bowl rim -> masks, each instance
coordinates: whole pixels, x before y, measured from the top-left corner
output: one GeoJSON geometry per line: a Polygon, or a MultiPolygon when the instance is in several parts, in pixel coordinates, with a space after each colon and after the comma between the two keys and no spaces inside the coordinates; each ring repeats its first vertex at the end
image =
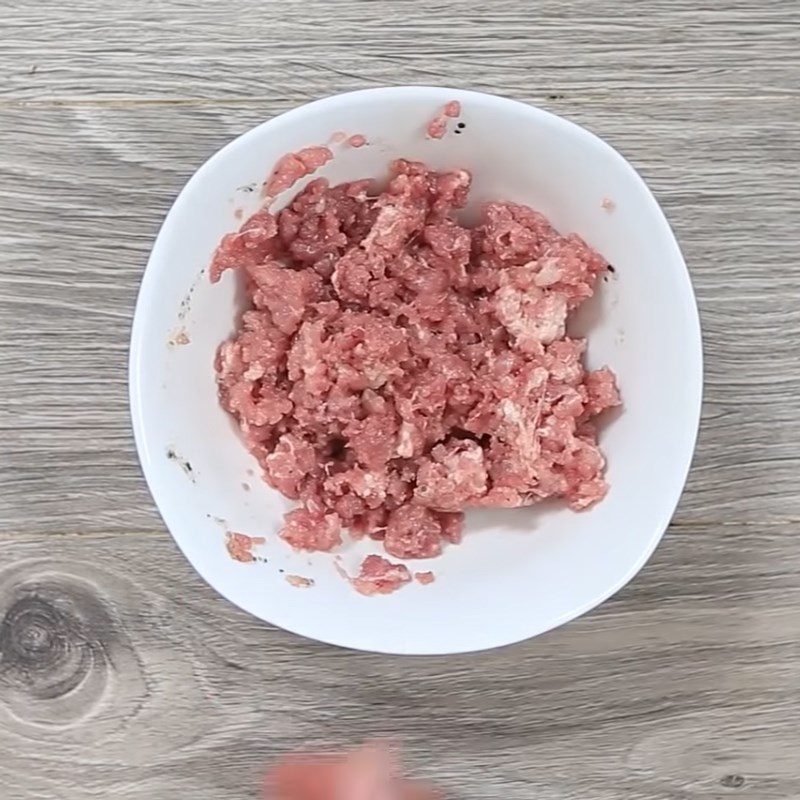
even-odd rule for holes
{"type": "Polygon", "coordinates": [[[167,212],[160,226],[145,266],[135,304],[130,339],[128,366],[129,409],[137,454],[150,495],[172,539],[192,567],[213,590],[237,607],[263,621],[301,637],[352,650],[397,655],[443,655],[474,652],[508,646],[539,636],[583,615],[602,604],[629,583],[649,560],[668,528],[684,490],[694,457],[701,420],[704,382],[702,330],[696,296],[690,273],[674,233],[659,203],[642,177],[618,150],[587,128],[535,105],[488,92],[423,85],[377,87],[333,94],[301,104],[249,128],[210,155],[187,180],[167,212]],[[671,246],[670,258],[680,270],[685,281],[681,301],[686,304],[688,337],[693,346],[686,354],[686,382],[682,390],[687,411],[686,425],[692,428],[681,462],[675,466],[675,497],[665,505],[662,517],[653,522],[652,533],[635,562],[622,577],[591,599],[557,617],[541,629],[492,644],[417,648],[398,642],[396,647],[373,647],[307,632],[295,626],[269,620],[227,595],[191,560],[167,519],[162,489],[156,479],[147,445],[146,422],[143,412],[140,358],[147,335],[144,310],[158,286],[158,265],[166,236],[182,207],[202,182],[214,163],[270,128],[289,123],[299,117],[358,98],[368,97],[407,96],[412,94],[441,102],[476,99],[505,106],[512,105],[537,120],[561,127],[566,134],[582,138],[594,147],[603,150],[639,183],[650,206],[648,212],[656,218],[671,246]]]}

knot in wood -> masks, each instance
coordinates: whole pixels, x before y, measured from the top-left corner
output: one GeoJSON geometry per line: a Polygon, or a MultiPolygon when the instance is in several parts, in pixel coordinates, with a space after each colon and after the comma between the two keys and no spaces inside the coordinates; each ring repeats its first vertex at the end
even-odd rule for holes
{"type": "Polygon", "coordinates": [[[27,593],[11,602],[0,623],[0,682],[15,685],[17,689],[23,689],[36,699],[51,699],[68,693],[81,683],[92,668],[92,645],[87,639],[81,621],[70,610],[71,604],[63,604],[52,598],[32,593],[27,593]]]}

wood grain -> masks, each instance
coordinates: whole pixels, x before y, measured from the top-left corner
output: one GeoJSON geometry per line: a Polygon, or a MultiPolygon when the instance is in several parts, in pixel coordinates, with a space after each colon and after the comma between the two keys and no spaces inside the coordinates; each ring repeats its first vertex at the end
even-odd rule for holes
{"type": "Polygon", "coordinates": [[[231,800],[254,796],[266,764],[287,748],[353,742],[375,734],[403,738],[415,773],[433,775],[456,798],[559,798],[574,799],[726,797],[737,787],[745,798],[800,798],[800,776],[796,761],[800,682],[800,583],[800,529],[734,525],[724,531],[694,525],[672,532],[636,582],[589,616],[531,642],[474,656],[402,659],[348,652],[304,641],[264,625],[238,611],[199,582],[166,535],[27,537],[3,542],[0,587],[0,781],[7,797],[83,798],[102,788],[105,797],[231,800]]]}
{"type": "Polygon", "coordinates": [[[243,0],[214,4],[181,0],[127,4],[106,0],[82,0],[71,5],[68,15],[56,0],[8,0],[2,61],[5,75],[0,95],[12,100],[40,100],[188,99],[285,102],[291,104],[337,90],[398,83],[428,83],[465,86],[540,99],[550,94],[603,97],[632,94],[640,99],[663,93],[673,96],[748,97],[754,95],[799,95],[792,71],[798,64],[795,0],[771,0],[755,9],[750,0],[648,0],[644,5],[628,0],[546,0],[532,4],[519,0],[472,1],[370,0],[284,0],[257,5],[243,0]]]}
{"type": "Polygon", "coordinates": [[[800,9],[794,0],[662,0],[437,2],[360,0],[204,3],[200,0],[149,0],[136,4],[99,0],[5,0],[0,18],[0,747],[0,796],[5,800],[256,798],[265,763],[290,747],[354,742],[379,733],[403,738],[415,773],[435,775],[454,798],[589,800],[800,799],[800,308],[800,185],[800,9]],[[340,651],[297,639],[246,616],[201,584],[168,538],[144,487],[129,432],[126,390],[127,341],[138,282],[159,223],[181,185],[214,150],[249,127],[308,99],[354,88],[398,83],[435,83],[492,91],[541,105],[589,127],[621,150],[644,175],[668,215],[688,260],[701,310],[707,367],[703,423],[695,464],[672,527],[652,561],[632,584],[594,613],[532,642],[476,656],[406,660],[340,651]]]}

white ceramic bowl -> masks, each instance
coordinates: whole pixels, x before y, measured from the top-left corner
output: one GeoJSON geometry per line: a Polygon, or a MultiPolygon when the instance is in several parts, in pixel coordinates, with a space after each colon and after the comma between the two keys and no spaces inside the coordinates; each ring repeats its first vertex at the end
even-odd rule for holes
{"type": "MultiPolygon", "coordinates": [[[[667,527],[681,493],[692,456],[700,414],[702,375],[700,327],[689,275],[671,229],[644,182],[622,156],[590,132],[545,111],[496,96],[440,88],[404,87],[376,89],[330,97],[295,109],[246,132],[210,158],[187,183],[166,218],[147,265],[135,313],[130,359],[130,399],[137,446],[149,488],[174,539],[200,575],[227,599],[260,618],[310,638],[359,649],[402,654],[438,654],[477,650],[515,642],[551,629],[591,609],[625,585],[645,563],[667,527]],[[232,333],[240,299],[237,276],[229,271],[217,286],[210,285],[205,270],[219,237],[238,226],[237,208],[248,214],[257,208],[260,183],[279,156],[304,146],[326,143],[334,131],[365,134],[369,146],[343,149],[320,173],[332,182],[385,174],[388,162],[395,157],[417,158],[437,168],[464,167],[473,173],[472,208],[489,199],[518,200],[544,212],[562,232],[578,232],[616,267],[572,328],[589,330],[589,366],[608,365],[617,373],[625,408],[606,422],[599,441],[608,459],[609,495],[591,510],[577,514],[558,504],[508,511],[482,510],[468,515],[465,540],[433,561],[408,564],[413,569],[434,569],[438,579],[431,585],[412,584],[389,596],[366,598],[354,592],[335,570],[332,554],[295,554],[276,535],[282,515],[292,505],[260,481],[256,462],[246,451],[230,418],[218,405],[212,360],[219,343],[232,333]],[[260,552],[268,561],[245,564],[230,559],[223,544],[226,529],[268,538],[260,552]],[[460,100],[465,130],[435,141],[424,137],[425,125],[445,103],[460,100]],[[284,580],[287,573],[313,578],[313,588],[297,589],[284,580]],[[183,332],[191,343],[171,344],[183,332]]],[[[380,552],[373,542],[345,545],[342,564],[352,572],[366,551],[380,552]]]]}

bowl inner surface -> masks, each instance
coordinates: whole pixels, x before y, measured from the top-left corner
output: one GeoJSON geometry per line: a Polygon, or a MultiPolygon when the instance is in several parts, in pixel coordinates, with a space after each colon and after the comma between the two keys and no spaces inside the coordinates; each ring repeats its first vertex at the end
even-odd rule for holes
{"type": "MultiPolygon", "coordinates": [[[[190,180],[166,218],[148,265],[136,311],[131,353],[131,402],[137,444],[148,483],[167,525],[185,555],[205,579],[232,602],[263,619],[312,638],[361,649],[400,653],[445,653],[480,649],[517,641],[549,629],[589,609],[625,584],[648,558],[669,522],[684,483],[696,437],[702,381],[699,326],[690,280],[672,232],[644,183],[621,156],[587,131],[541,110],[492,96],[446,89],[410,87],[343,94],[295,110],[248,132],[215,155],[190,180]],[[229,272],[212,288],[205,270],[220,236],[238,227],[237,208],[246,216],[258,207],[261,182],[279,156],[305,146],[327,143],[335,131],[365,134],[369,144],[359,149],[331,145],[337,157],[318,173],[334,183],[364,177],[384,177],[391,158],[415,158],[437,168],[462,167],[474,175],[469,216],[487,199],[523,201],[544,213],[561,232],[577,232],[609,260],[615,269],[572,323],[571,333],[589,333],[588,366],[609,365],[617,374],[625,408],[605,419],[599,441],[608,461],[609,495],[591,510],[577,514],[554,502],[524,509],[469,512],[464,542],[431,561],[407,562],[412,571],[432,569],[438,579],[431,586],[410,585],[388,597],[362,598],[337,573],[332,555],[295,553],[276,537],[283,513],[294,505],[262,482],[256,461],[246,452],[232,420],[218,405],[212,360],[219,343],[232,334],[243,300],[237,275],[229,272]],[[268,538],[259,552],[267,561],[243,565],[228,557],[223,541],[226,529],[268,538]],[[461,100],[463,131],[437,140],[426,139],[425,126],[446,101],[461,100]],[[290,573],[314,579],[314,587],[297,590],[284,579],[290,573]],[[190,344],[175,345],[184,333],[190,344]]],[[[372,541],[345,545],[341,564],[352,573],[365,552],[382,552],[372,541]]]]}

